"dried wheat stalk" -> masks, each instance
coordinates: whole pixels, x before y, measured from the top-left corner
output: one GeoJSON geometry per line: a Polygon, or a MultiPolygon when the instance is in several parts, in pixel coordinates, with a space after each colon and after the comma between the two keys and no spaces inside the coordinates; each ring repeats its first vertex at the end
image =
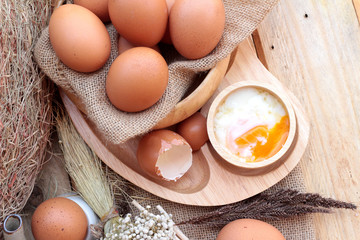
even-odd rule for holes
{"type": "MultiPolygon", "coordinates": [[[[64,155],[65,165],[66,169],[74,183],[76,190],[89,205],[93,210],[101,219],[100,223],[92,226],[91,230],[94,237],[99,238],[103,237],[103,229],[106,222],[111,219],[119,216],[118,209],[114,202],[113,190],[109,183],[102,166],[101,161],[97,156],[87,145],[77,131],[71,121],[68,115],[59,107],[56,118],[57,124],[57,131],[59,138],[60,145],[64,155]]],[[[117,190],[121,191],[120,186],[117,190]]],[[[118,184],[121,186],[124,184],[118,184]]]]}
{"type": "Polygon", "coordinates": [[[306,193],[301,193],[295,190],[286,189],[282,189],[274,193],[262,193],[243,201],[233,204],[224,206],[219,208],[204,215],[186,220],[176,224],[180,225],[185,224],[194,224],[192,225],[202,224],[222,226],[237,219],[243,218],[247,218],[267,220],[275,220],[297,216],[312,213],[330,213],[332,208],[356,209],[357,207],[353,204],[322,197],[318,194],[306,193]]]}
{"type": "Polygon", "coordinates": [[[76,189],[99,217],[103,217],[108,214],[114,205],[112,193],[106,177],[102,169],[101,162],[93,151],[88,147],[75,128],[70,119],[65,112],[59,111],[56,119],[57,121],[57,133],[58,131],[60,145],[64,155],[65,165],[67,171],[74,182],[76,189]]]}
{"type": "Polygon", "coordinates": [[[0,7],[0,230],[5,217],[13,213],[18,213],[25,205],[33,189],[35,180],[45,159],[46,149],[50,134],[52,122],[52,109],[51,105],[52,93],[52,85],[41,72],[33,60],[33,50],[35,42],[42,29],[47,23],[51,8],[51,0],[0,0],[0,7]]]}

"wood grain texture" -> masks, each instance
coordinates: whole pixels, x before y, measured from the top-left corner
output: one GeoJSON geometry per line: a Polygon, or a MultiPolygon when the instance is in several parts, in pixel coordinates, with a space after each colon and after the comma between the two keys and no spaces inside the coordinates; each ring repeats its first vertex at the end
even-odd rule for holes
{"type": "Polygon", "coordinates": [[[102,161],[119,174],[136,185],[160,197],[176,202],[190,205],[209,206],[228,204],[245,199],[265,190],[284,178],[297,164],[301,158],[308,142],[309,132],[309,124],[308,119],[300,103],[275,77],[268,72],[258,59],[254,49],[248,39],[239,45],[232,65],[226,76],[220,84],[215,93],[200,111],[206,115],[211,103],[218,93],[232,83],[249,80],[270,84],[274,89],[289,99],[297,117],[297,137],[291,151],[287,151],[283,158],[270,167],[267,172],[256,175],[245,172],[224,162],[208,142],[201,149],[193,154],[193,165],[187,173],[177,182],[167,182],[149,177],[142,171],[137,163],[136,153],[139,137],[120,145],[114,145],[104,141],[91,123],[86,121],[83,115],[62,91],[61,95],[65,106],[78,132],[87,143],[96,153],[102,161]]]}
{"type": "Polygon", "coordinates": [[[357,17],[360,23],[360,0],[353,0],[353,4],[357,14],[357,17]]]}
{"type": "MultiPolygon", "coordinates": [[[[269,70],[295,94],[303,105],[308,113],[312,124],[309,147],[302,160],[301,165],[304,173],[308,191],[317,192],[325,196],[351,202],[360,205],[360,87],[360,31],[359,22],[356,15],[359,11],[359,1],[343,0],[328,1],[324,0],[295,0],[291,1],[281,0],[279,4],[264,21],[258,29],[259,36],[269,70]]],[[[317,239],[358,239],[360,234],[360,223],[359,210],[353,211],[338,210],[333,214],[329,215],[315,214],[315,225],[317,232],[317,239]]]]}

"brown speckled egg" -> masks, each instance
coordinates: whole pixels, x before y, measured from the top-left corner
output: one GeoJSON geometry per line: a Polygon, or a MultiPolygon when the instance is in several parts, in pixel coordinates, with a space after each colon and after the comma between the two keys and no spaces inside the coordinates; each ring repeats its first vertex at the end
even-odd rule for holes
{"type": "Polygon", "coordinates": [[[206,118],[199,112],[197,112],[191,116],[183,121],[179,123],[178,127],[177,128],[177,132],[189,143],[192,148],[193,152],[198,150],[207,142],[209,138],[207,132],[206,118]]]}
{"type": "Polygon", "coordinates": [[[88,9],[98,16],[103,22],[107,22],[111,20],[110,19],[108,11],[108,0],[74,0],[74,4],[76,4],[84,7],[88,9]]]}
{"type": "Polygon", "coordinates": [[[66,4],[56,9],[50,18],[49,27],[49,35],[51,44],[56,54],[63,63],[72,69],[81,72],[92,72],[101,68],[107,61],[110,55],[111,45],[109,33],[101,20],[93,13],[89,10],[81,6],[73,4],[66,4]]]}
{"type": "Polygon", "coordinates": [[[88,227],[87,217],[81,207],[73,201],[66,198],[56,197],[45,201],[39,205],[32,216],[31,225],[32,232],[36,240],[84,240],[86,236],[88,227]]]}
{"type": "Polygon", "coordinates": [[[137,45],[151,47],[159,43],[165,33],[168,17],[168,13],[166,0],[109,0],[109,13],[111,21],[120,35],[129,41],[137,45]]]}
{"type": "Polygon", "coordinates": [[[169,21],[171,39],[174,46],[179,53],[186,58],[191,59],[196,59],[204,57],[212,51],[216,46],[221,38],[225,24],[225,12],[222,0],[176,0],[171,9],[169,21]]]}
{"type": "MultiPolygon", "coordinates": [[[[169,20],[168,22],[165,33],[161,41],[162,42],[168,44],[172,44],[170,33],[169,26],[169,20]]],[[[168,14],[170,17],[170,13],[171,9],[175,2],[175,0],[166,0],[168,9],[168,14]]]]}
{"type": "Polygon", "coordinates": [[[130,112],[136,112],[144,110],[157,102],[162,96],[168,84],[168,67],[164,58],[156,51],[147,47],[135,47],[124,52],[115,59],[109,70],[106,81],[106,93],[111,103],[117,108],[123,111],[130,112]]]}
{"type": "Polygon", "coordinates": [[[276,240],[286,240],[279,230],[273,226],[265,222],[259,220],[251,219],[239,219],[231,222],[221,229],[216,239],[217,240],[276,240]]]}
{"type": "MultiPolygon", "coordinates": [[[[124,38],[120,36],[119,35],[118,42],[118,53],[119,55],[127,50],[135,47],[140,47],[136,45],[132,43],[131,43],[124,38]]],[[[156,45],[152,47],[151,48],[160,53],[160,49],[158,45],[156,45]]]]}

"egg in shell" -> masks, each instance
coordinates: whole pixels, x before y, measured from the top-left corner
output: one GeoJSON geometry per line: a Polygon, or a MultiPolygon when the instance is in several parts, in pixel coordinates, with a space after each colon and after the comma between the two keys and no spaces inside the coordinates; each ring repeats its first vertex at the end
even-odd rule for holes
{"type": "Polygon", "coordinates": [[[161,98],[165,91],[168,83],[168,67],[164,58],[156,51],[147,47],[135,47],[124,52],[117,57],[112,64],[109,70],[106,81],[106,93],[111,103],[120,110],[128,112],[136,112],[144,110],[152,106],[161,98]]]}
{"type": "Polygon", "coordinates": [[[143,136],[139,143],[137,151],[137,159],[141,169],[151,177],[168,181],[176,181],[182,177],[190,168],[192,164],[192,149],[185,139],[173,131],[163,129],[159,130],[153,131],[143,136]]]}
{"type": "Polygon", "coordinates": [[[278,229],[271,225],[263,221],[252,219],[241,219],[230,222],[222,228],[217,237],[216,240],[286,240],[282,234],[278,229]]]}
{"type": "Polygon", "coordinates": [[[165,33],[168,17],[168,12],[166,0],[125,0],[109,0],[109,13],[111,21],[119,34],[130,42],[137,45],[151,47],[159,43],[165,33]]]}
{"type": "MultiPolygon", "coordinates": [[[[169,24],[169,19],[168,21],[165,33],[162,39],[161,38],[161,42],[168,44],[172,44],[170,33],[169,24]]],[[[166,0],[168,11],[168,15],[170,16],[171,9],[174,4],[176,0],[166,0]]]]}
{"type": "Polygon", "coordinates": [[[217,45],[221,38],[225,27],[225,12],[222,0],[176,0],[172,7],[170,12],[169,23],[170,34],[173,45],[180,54],[186,58],[191,59],[198,59],[203,57],[210,53],[217,45]]]}
{"type": "Polygon", "coordinates": [[[49,199],[41,203],[37,208],[32,216],[31,225],[32,232],[36,240],[84,240],[87,234],[88,224],[86,215],[80,206],[73,201],[69,199],[62,197],[58,197],[49,199]]]}
{"type": "Polygon", "coordinates": [[[184,120],[178,124],[177,131],[180,135],[186,139],[191,146],[194,152],[198,150],[207,142],[209,138],[207,132],[206,118],[199,112],[197,112],[185,120],[184,120]]]}
{"type": "Polygon", "coordinates": [[[92,72],[101,68],[107,61],[110,55],[111,45],[109,33],[101,20],[92,12],[86,8],[75,4],[65,4],[56,9],[51,16],[49,24],[49,36],[51,44],[56,54],[63,63],[70,68],[76,71],[83,72],[92,72]]]}
{"type": "MultiPolygon", "coordinates": [[[[120,36],[119,35],[118,42],[118,53],[119,55],[126,51],[127,50],[132,49],[130,48],[141,47],[128,41],[124,38],[120,36]]],[[[153,49],[159,53],[160,53],[160,49],[158,45],[154,45],[156,46],[150,47],[153,49]]]]}
{"type": "Polygon", "coordinates": [[[76,4],[84,7],[88,9],[98,16],[103,22],[109,22],[110,20],[108,9],[108,0],[74,0],[74,4],[76,4]]]}

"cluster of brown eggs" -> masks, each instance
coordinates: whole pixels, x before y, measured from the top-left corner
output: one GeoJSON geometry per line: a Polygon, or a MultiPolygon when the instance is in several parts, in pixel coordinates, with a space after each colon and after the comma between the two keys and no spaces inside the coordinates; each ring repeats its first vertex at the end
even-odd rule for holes
{"type": "Polygon", "coordinates": [[[148,108],[157,102],[164,93],[168,83],[168,69],[166,61],[159,52],[154,50],[160,41],[174,45],[175,49],[187,59],[199,59],[210,53],[216,46],[220,40],[225,26],[225,13],[224,6],[221,0],[200,0],[196,1],[186,0],[153,0],[149,1],[137,0],[130,1],[122,0],[109,0],[93,1],[75,0],[73,4],[67,4],[56,9],[51,17],[49,25],[49,34],[51,43],[56,54],[65,65],[74,70],[81,72],[93,72],[100,69],[108,61],[111,50],[111,43],[109,34],[104,23],[111,22],[119,34],[119,47],[122,53],[112,62],[106,81],[106,93],[111,103],[118,109],[128,112],[137,112],[148,108]]]}

